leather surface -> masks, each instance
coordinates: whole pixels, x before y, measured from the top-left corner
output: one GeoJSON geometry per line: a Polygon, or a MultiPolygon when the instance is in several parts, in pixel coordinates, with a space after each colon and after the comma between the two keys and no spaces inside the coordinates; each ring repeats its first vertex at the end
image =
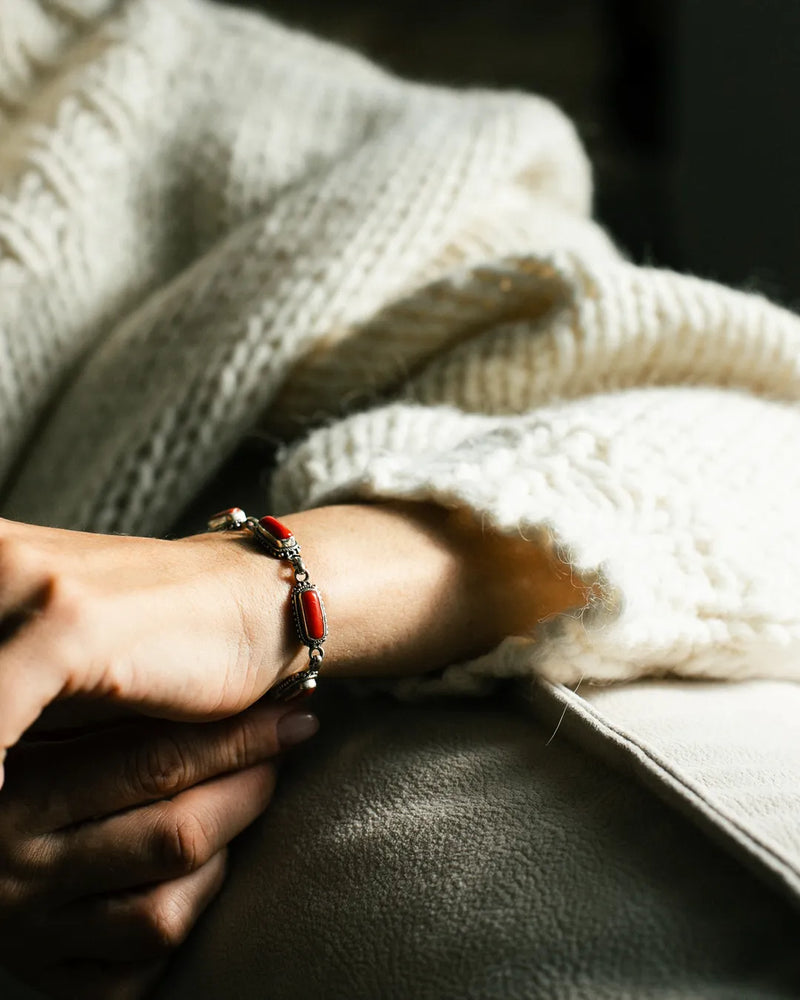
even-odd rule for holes
{"type": "Polygon", "coordinates": [[[316,703],[324,722],[320,734],[286,764],[272,808],[237,844],[227,887],[187,945],[159,994],[159,1000],[219,1000],[223,998],[441,1000],[448,998],[610,998],[755,999],[800,997],[800,913],[637,780],[624,776],[521,711],[499,701],[411,705],[330,695],[316,703]]]}

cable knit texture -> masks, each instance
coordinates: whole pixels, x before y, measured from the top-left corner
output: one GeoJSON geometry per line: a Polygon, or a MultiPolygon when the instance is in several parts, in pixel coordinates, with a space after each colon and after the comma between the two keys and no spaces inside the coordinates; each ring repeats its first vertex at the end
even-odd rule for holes
{"type": "Polygon", "coordinates": [[[2,0],[0,21],[0,470],[4,516],[79,529],[159,535],[249,430],[258,429],[283,444],[270,500],[277,512],[363,497],[407,497],[469,507],[493,531],[516,532],[557,550],[574,572],[595,583],[596,601],[581,613],[549,621],[534,637],[510,638],[488,657],[449,669],[439,683],[464,689],[491,675],[537,672],[556,681],[615,680],[650,674],[798,677],[800,660],[799,558],[800,320],[763,300],[690,277],[631,265],[589,218],[591,173],[571,123],[545,100],[514,93],[460,92],[401,82],[354,55],[251,14],[192,0],[2,0]]]}

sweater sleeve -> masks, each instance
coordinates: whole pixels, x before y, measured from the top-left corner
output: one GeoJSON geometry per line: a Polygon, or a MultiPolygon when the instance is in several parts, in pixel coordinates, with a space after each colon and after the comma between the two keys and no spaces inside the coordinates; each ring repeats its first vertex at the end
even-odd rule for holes
{"type": "Polygon", "coordinates": [[[554,549],[572,571],[594,586],[591,606],[544,623],[533,636],[509,638],[489,656],[450,668],[439,683],[450,689],[468,690],[488,675],[539,674],[555,682],[620,681],[650,675],[715,678],[766,676],[800,679],[800,544],[798,444],[800,440],[800,321],[758,297],[673,273],[636,267],[608,253],[581,256],[567,252],[545,257],[506,259],[470,269],[415,295],[414,314],[424,328],[426,295],[438,330],[449,313],[464,327],[464,309],[484,310],[492,294],[517,295],[531,317],[496,323],[440,353],[404,382],[391,400],[334,421],[283,452],[273,488],[274,505],[285,510],[364,498],[409,498],[468,508],[487,526],[554,549]]]}

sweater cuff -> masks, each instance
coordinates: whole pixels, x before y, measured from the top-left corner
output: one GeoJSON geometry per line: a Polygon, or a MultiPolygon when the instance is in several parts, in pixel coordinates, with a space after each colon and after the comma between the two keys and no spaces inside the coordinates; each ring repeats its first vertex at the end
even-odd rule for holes
{"type": "Polygon", "coordinates": [[[397,404],[354,416],[317,432],[282,456],[273,485],[273,504],[283,511],[367,499],[411,499],[470,509],[488,528],[529,538],[555,552],[594,591],[591,606],[544,622],[529,638],[509,637],[493,654],[446,670],[442,683],[449,689],[467,690],[485,676],[539,675],[559,683],[624,681],[644,676],[800,678],[800,560],[800,522],[794,514],[800,479],[793,448],[800,435],[800,415],[794,407],[727,390],[654,387],[591,397],[512,417],[475,416],[450,408],[397,404]]]}

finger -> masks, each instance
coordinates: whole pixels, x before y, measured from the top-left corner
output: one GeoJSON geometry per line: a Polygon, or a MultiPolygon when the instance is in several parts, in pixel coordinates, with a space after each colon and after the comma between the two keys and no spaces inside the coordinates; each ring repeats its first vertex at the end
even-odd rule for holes
{"type": "MultiPolygon", "coordinates": [[[[68,675],[65,659],[52,643],[43,642],[39,619],[35,617],[25,622],[14,635],[0,646],[0,750],[7,750],[16,744],[25,732],[37,719],[45,707],[64,692],[68,675]]],[[[0,788],[4,781],[4,771],[0,765],[0,788]]]]}
{"type": "MultiPolygon", "coordinates": [[[[0,749],[9,750],[35,722],[50,703],[81,688],[88,674],[84,651],[79,648],[78,640],[70,636],[70,629],[51,629],[46,612],[35,611],[31,614],[12,636],[0,644],[0,749]]],[[[55,585],[46,584],[37,600],[43,608],[56,606],[60,609],[54,617],[56,621],[69,621],[70,616],[77,614],[66,597],[62,597],[55,585]]]]}
{"type": "Polygon", "coordinates": [[[222,887],[226,870],[227,850],[215,854],[207,863],[188,875],[137,891],[86,899],[64,908],[51,918],[44,932],[58,961],[70,959],[92,959],[117,962],[160,961],[181,945],[202,913],[222,887]]]}
{"type": "Polygon", "coordinates": [[[28,747],[20,756],[20,774],[14,776],[14,786],[23,790],[31,826],[38,832],[48,832],[151,802],[171,798],[198,783],[229,772],[241,770],[273,756],[316,731],[316,719],[308,713],[264,702],[237,716],[219,722],[199,724],[155,721],[89,734],[59,744],[28,747]]]}
{"type": "Polygon", "coordinates": [[[6,522],[0,519],[0,620],[5,621],[8,617],[34,610],[39,607],[43,581],[47,578],[46,569],[41,558],[20,536],[15,528],[11,533],[6,526],[6,522]]]}
{"type": "MultiPolygon", "coordinates": [[[[20,536],[20,525],[3,519],[0,523],[0,754],[15,744],[48,703],[58,696],[64,686],[65,677],[53,658],[53,650],[39,647],[41,611],[53,600],[54,588],[53,579],[41,559],[20,536]]],[[[0,788],[5,774],[0,764],[0,788]]]]}
{"type": "Polygon", "coordinates": [[[60,847],[60,858],[53,865],[52,883],[65,901],[92,894],[114,892],[183,876],[203,866],[256,818],[268,806],[275,784],[275,766],[271,761],[217,778],[184,791],[170,801],[163,801],[65,832],[60,847]]]}

